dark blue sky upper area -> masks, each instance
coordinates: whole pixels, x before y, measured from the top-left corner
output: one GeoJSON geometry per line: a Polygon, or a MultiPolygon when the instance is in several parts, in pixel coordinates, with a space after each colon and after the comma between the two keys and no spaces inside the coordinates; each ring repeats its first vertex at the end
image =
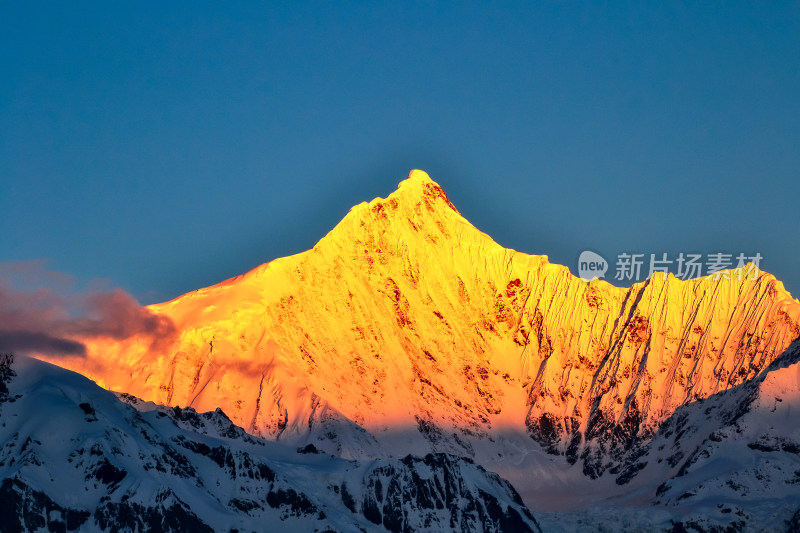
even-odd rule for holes
{"type": "Polygon", "coordinates": [[[495,6],[453,3],[293,3],[255,7],[248,3],[118,3],[114,6],[3,2],[0,13],[0,262],[49,258],[48,268],[73,274],[81,281],[106,277],[148,304],[245,272],[263,262],[311,248],[356,203],[389,194],[411,168],[422,168],[440,183],[465,217],[504,246],[549,257],[575,271],[579,252],[590,248],[613,261],[617,253],[761,253],[762,267],[778,276],[797,297],[800,285],[800,3],[715,2],[593,5],[581,2],[502,3],[495,6]]]}

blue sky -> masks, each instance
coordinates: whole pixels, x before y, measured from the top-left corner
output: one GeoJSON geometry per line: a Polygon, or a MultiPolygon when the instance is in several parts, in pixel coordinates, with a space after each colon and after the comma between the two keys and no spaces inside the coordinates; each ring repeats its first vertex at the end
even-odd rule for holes
{"type": "Polygon", "coordinates": [[[506,247],[546,255],[576,271],[578,254],[588,248],[613,261],[618,253],[761,253],[762,267],[778,276],[796,297],[800,292],[800,4],[796,2],[609,3],[563,2],[500,3],[267,3],[82,4],[3,2],[0,15],[0,261],[49,260],[48,267],[85,281],[104,277],[149,304],[244,272],[265,261],[309,249],[356,203],[389,194],[413,167],[429,171],[468,220],[506,247]]]}

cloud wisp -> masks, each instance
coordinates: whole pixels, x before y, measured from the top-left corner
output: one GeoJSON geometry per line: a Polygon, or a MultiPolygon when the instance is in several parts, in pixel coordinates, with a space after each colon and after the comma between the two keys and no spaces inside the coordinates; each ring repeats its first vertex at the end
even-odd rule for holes
{"type": "Polygon", "coordinates": [[[85,340],[100,338],[122,340],[141,336],[154,347],[170,342],[176,332],[174,326],[168,318],[157,315],[141,305],[129,294],[119,288],[105,288],[97,281],[87,288],[78,289],[74,280],[68,275],[47,270],[43,261],[0,263],[0,352],[37,353],[50,356],[86,356],[85,340]]]}

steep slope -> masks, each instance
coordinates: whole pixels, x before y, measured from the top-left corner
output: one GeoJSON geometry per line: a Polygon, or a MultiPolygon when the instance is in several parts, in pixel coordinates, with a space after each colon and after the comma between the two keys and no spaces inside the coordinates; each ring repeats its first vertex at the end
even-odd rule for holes
{"type": "Polygon", "coordinates": [[[535,520],[508,483],[465,459],[441,454],[358,463],[319,453],[311,446],[300,451],[252,437],[231,423],[221,411],[199,414],[190,409],[160,407],[124,394],[123,401],[83,377],[37,360],[0,355],[0,524],[2,531],[263,531],[264,524],[290,531],[426,531],[540,531],[535,520]]]}
{"type": "MultiPolygon", "coordinates": [[[[623,495],[606,499],[597,506],[580,512],[554,514],[543,517],[543,527],[548,531],[595,531],[603,525],[617,531],[666,530],[693,531],[796,531],[800,522],[800,347],[798,340],[759,376],[744,384],[680,408],[662,424],[654,438],[643,447],[630,449],[625,462],[631,468],[624,469],[614,482],[628,487],[623,495]]],[[[595,489],[608,494],[614,492],[598,485],[602,480],[593,482],[595,489]]]]}
{"type": "MultiPolygon", "coordinates": [[[[796,514],[800,517],[800,410],[800,343],[796,342],[757,379],[705,401],[682,408],[672,417],[673,423],[665,425],[651,445],[652,451],[648,457],[654,465],[677,464],[677,470],[670,469],[671,476],[657,488],[655,503],[686,515],[683,521],[712,525],[755,524],[763,531],[765,524],[774,524],[777,531],[796,514]]],[[[653,476],[650,471],[642,471],[643,477],[653,476]]]]}
{"type": "Polygon", "coordinates": [[[267,263],[246,274],[150,308],[172,320],[181,333],[174,346],[160,352],[143,343],[89,342],[89,358],[53,361],[90,376],[104,386],[161,403],[210,410],[220,406],[237,423],[255,435],[308,443],[347,457],[417,454],[435,450],[470,456],[486,466],[531,485],[522,491],[529,496],[539,485],[522,471],[536,471],[543,480],[551,466],[534,452],[541,448],[580,464],[581,475],[596,478],[618,465],[630,441],[649,437],[677,407],[738,385],[758,374],[800,334],[800,306],[774,277],[762,272],[754,281],[729,270],[726,280],[657,278],[622,289],[601,281],[586,282],[571,275],[566,267],[550,264],[545,256],[531,256],[501,247],[466,221],[426,173],[414,170],[391,196],[355,206],[311,251],[267,263]]]}

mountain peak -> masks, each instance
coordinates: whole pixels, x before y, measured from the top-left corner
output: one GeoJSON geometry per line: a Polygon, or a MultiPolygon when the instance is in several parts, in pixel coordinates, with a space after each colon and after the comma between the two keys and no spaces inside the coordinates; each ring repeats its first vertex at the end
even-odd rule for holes
{"type": "Polygon", "coordinates": [[[421,218],[425,212],[429,214],[438,213],[442,214],[452,210],[460,219],[461,215],[457,208],[453,205],[440,185],[432,179],[425,171],[415,169],[410,171],[408,177],[398,183],[397,189],[385,198],[377,197],[368,202],[363,202],[351,208],[348,214],[337,227],[351,223],[355,220],[362,221],[368,219],[381,220],[398,219],[411,221],[415,224],[424,223],[421,218]]]}
{"type": "Polygon", "coordinates": [[[398,188],[407,185],[411,185],[419,183],[421,184],[428,183],[432,183],[438,186],[430,177],[424,170],[414,169],[409,172],[409,176],[398,184],[398,188]]]}
{"type": "MultiPolygon", "coordinates": [[[[432,211],[437,201],[441,200],[451,209],[460,215],[458,209],[453,205],[440,185],[432,179],[424,170],[414,169],[409,172],[408,177],[399,183],[396,191],[389,195],[386,201],[403,197],[415,204],[424,203],[428,209],[432,211]]],[[[384,199],[375,199],[382,202],[384,199]]]]}

